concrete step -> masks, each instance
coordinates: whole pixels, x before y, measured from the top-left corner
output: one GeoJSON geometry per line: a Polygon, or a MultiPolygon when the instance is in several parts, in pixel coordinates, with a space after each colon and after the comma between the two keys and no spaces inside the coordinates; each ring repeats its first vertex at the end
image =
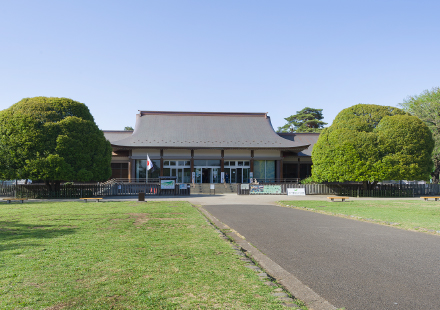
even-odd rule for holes
{"type": "MultiPolygon", "coordinates": [[[[216,194],[236,193],[237,191],[237,185],[235,184],[224,184],[215,184],[215,195],[216,194]]],[[[197,184],[193,187],[192,183],[191,185],[191,194],[213,194],[214,190],[211,190],[210,187],[211,184],[197,184]]]]}

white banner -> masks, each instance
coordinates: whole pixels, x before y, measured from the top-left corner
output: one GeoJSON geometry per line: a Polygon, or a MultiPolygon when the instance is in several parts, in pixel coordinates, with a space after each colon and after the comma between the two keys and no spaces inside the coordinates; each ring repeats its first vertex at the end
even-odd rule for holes
{"type": "Polygon", "coordinates": [[[306,195],[305,190],[305,188],[288,188],[287,191],[287,195],[306,195]]]}

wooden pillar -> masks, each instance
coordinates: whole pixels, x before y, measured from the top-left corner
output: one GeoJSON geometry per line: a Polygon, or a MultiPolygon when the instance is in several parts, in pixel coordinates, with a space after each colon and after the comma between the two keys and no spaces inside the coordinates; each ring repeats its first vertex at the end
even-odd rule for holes
{"type": "Polygon", "coordinates": [[[224,150],[221,150],[221,172],[224,172],[224,150]]]}
{"type": "Polygon", "coordinates": [[[130,158],[129,161],[128,170],[129,174],[128,176],[129,182],[131,182],[133,178],[134,180],[135,178],[135,160],[130,158]]]}
{"type": "Polygon", "coordinates": [[[297,178],[300,179],[301,178],[300,175],[301,170],[300,167],[301,163],[300,165],[300,159],[298,156],[298,161],[297,174],[297,178]]]}
{"type": "Polygon", "coordinates": [[[160,149],[160,176],[163,176],[164,175],[164,171],[163,164],[164,166],[163,153],[163,149],[160,149]]]}

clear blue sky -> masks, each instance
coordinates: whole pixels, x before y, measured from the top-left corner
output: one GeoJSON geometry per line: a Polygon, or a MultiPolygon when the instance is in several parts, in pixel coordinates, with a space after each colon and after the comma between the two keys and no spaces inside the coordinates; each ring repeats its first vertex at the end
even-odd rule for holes
{"type": "Polygon", "coordinates": [[[122,1],[44,1],[0,0],[0,111],[26,97],[43,96],[67,97],[85,103],[91,111],[100,129],[118,130],[135,124],[135,114],[139,110],[247,112],[268,112],[275,129],[285,123],[284,119],[305,107],[321,108],[329,125],[340,110],[358,103],[365,103],[395,106],[406,97],[440,85],[440,1],[415,0],[321,1],[198,0],[122,1]]]}

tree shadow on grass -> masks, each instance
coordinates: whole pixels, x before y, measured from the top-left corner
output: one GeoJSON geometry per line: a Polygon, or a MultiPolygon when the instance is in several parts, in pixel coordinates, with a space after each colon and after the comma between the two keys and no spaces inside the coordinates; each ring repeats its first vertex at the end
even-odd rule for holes
{"type": "Polygon", "coordinates": [[[10,250],[32,246],[40,246],[43,244],[24,242],[28,239],[41,239],[54,238],[75,233],[79,229],[72,227],[61,227],[53,225],[41,225],[23,224],[18,221],[0,221],[0,252],[3,251],[10,250]]]}

